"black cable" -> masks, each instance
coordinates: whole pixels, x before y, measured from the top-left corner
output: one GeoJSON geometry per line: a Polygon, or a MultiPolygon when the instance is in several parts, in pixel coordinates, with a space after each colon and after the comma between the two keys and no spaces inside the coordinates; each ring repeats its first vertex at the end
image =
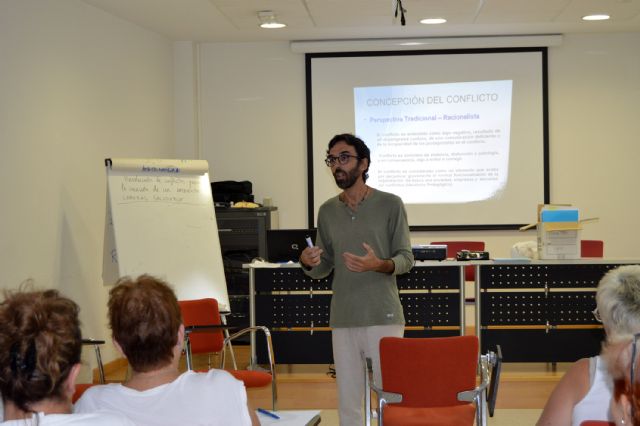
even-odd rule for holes
{"type": "Polygon", "coordinates": [[[332,378],[336,378],[336,372],[335,368],[333,364],[329,364],[328,369],[328,370],[326,373],[326,375],[330,376],[332,378]]]}

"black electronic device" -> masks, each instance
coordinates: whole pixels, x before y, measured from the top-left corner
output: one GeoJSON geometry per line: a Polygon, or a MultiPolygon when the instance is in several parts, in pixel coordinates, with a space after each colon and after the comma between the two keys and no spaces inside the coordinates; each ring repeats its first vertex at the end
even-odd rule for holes
{"type": "Polygon", "coordinates": [[[211,185],[214,202],[219,203],[219,206],[228,206],[232,203],[244,201],[249,202],[254,202],[254,197],[252,193],[252,183],[249,181],[219,181],[217,182],[211,182],[211,185]]]}
{"type": "Polygon", "coordinates": [[[436,260],[440,261],[446,259],[447,255],[447,245],[412,245],[412,251],[415,261],[430,260],[436,260]]]}
{"type": "Polygon", "coordinates": [[[267,230],[266,236],[267,256],[267,261],[276,263],[290,262],[298,262],[301,253],[307,245],[306,238],[308,237],[315,243],[316,229],[278,229],[276,230],[267,230]]]}
{"type": "Polygon", "coordinates": [[[488,391],[487,395],[488,409],[490,417],[493,417],[496,403],[502,364],[502,355],[501,346],[497,344],[496,350],[495,357],[495,363],[492,368],[490,382],[488,391]]]}
{"type": "Polygon", "coordinates": [[[490,260],[489,252],[485,251],[478,251],[462,250],[458,252],[457,251],[456,260],[460,261],[477,260],[490,260]]]}

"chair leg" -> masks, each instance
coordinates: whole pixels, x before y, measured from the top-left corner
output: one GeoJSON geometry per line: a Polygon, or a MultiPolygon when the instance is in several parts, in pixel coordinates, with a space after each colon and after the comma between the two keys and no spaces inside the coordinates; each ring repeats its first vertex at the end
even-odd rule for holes
{"type": "Polygon", "coordinates": [[[489,383],[489,366],[492,365],[492,360],[494,355],[491,351],[485,355],[481,355],[479,364],[481,372],[481,383],[483,384],[482,389],[475,397],[476,413],[476,426],[487,426],[488,411],[487,392],[487,387],[489,383]]]}
{"type": "Polygon", "coordinates": [[[378,414],[378,426],[383,426],[384,422],[384,413],[385,401],[380,401],[379,405],[378,414]]]}
{"type": "Polygon", "coordinates": [[[360,352],[362,357],[364,366],[364,406],[365,426],[371,426],[371,392],[369,384],[369,362],[370,360],[365,357],[364,352],[360,352]]]}
{"type": "Polygon", "coordinates": [[[102,362],[100,349],[98,345],[94,345],[94,346],[96,358],[97,360],[100,383],[101,384],[105,384],[105,376],[104,367],[102,362]]]}
{"type": "Polygon", "coordinates": [[[189,335],[185,335],[185,344],[186,364],[187,370],[193,370],[192,361],[192,356],[190,340],[189,335]]]}
{"type": "Polygon", "coordinates": [[[272,407],[274,411],[276,410],[277,396],[278,396],[277,389],[277,382],[276,371],[271,334],[268,328],[264,326],[251,326],[233,334],[224,340],[222,355],[222,365],[224,365],[224,355],[226,352],[226,346],[234,339],[248,333],[253,333],[256,331],[262,331],[265,336],[269,360],[269,370],[271,374],[272,398],[272,407]]]}
{"type": "Polygon", "coordinates": [[[277,390],[275,377],[272,377],[272,384],[271,382],[272,388],[272,409],[273,411],[277,411],[276,403],[277,401],[277,390]]]}
{"type": "MultiPolygon", "coordinates": [[[[238,369],[235,355],[231,340],[228,343],[229,350],[231,357],[233,365],[234,370],[238,369]]],[[[227,325],[226,316],[227,315],[221,315],[221,321],[223,325],[227,325]]],[[[225,339],[227,339],[230,335],[229,331],[230,330],[226,329],[224,331],[225,339]]]]}

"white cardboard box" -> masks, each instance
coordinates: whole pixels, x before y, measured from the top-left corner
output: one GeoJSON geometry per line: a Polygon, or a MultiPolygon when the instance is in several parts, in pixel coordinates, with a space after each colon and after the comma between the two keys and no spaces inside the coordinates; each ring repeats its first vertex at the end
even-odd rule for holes
{"type": "Polygon", "coordinates": [[[579,214],[578,209],[569,205],[540,205],[538,208],[537,240],[538,244],[538,253],[540,259],[579,259],[581,255],[580,250],[580,243],[581,225],[579,221],[579,214]]]}
{"type": "Polygon", "coordinates": [[[578,209],[568,204],[538,204],[538,222],[521,227],[519,231],[525,231],[533,228],[537,228],[537,247],[538,251],[537,255],[539,259],[557,259],[561,260],[568,259],[581,259],[581,231],[583,223],[597,221],[599,218],[578,219],[578,209]],[[547,213],[543,216],[543,211],[547,213]]]}
{"type": "Polygon", "coordinates": [[[580,229],[550,230],[545,230],[544,223],[539,223],[537,228],[538,232],[538,253],[540,259],[580,259],[580,229]]]}

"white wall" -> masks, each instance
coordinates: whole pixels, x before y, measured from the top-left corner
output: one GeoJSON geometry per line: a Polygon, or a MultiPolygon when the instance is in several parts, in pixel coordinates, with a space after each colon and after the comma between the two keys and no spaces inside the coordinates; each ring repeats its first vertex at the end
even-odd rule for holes
{"type": "MultiPolygon", "coordinates": [[[[2,196],[0,228],[0,288],[14,288],[27,278],[33,278],[38,287],[56,287],[80,304],[84,335],[111,340],[106,326],[107,288],[103,286],[101,277],[103,233],[105,212],[105,186],[104,157],[173,157],[173,59],[171,43],[163,38],[75,0],[3,0],[0,4],[0,190],[2,196]]],[[[110,344],[106,349],[105,360],[112,360],[115,355],[110,344]]],[[[95,365],[91,352],[85,352],[85,359],[95,365]]]]}
{"type": "Polygon", "coordinates": [[[211,43],[200,46],[200,118],[202,158],[209,161],[212,180],[252,180],[256,201],[261,202],[264,197],[271,197],[279,210],[280,228],[306,228],[306,169],[305,85],[304,56],[291,53],[287,43],[211,43]]]}
{"type": "MultiPolygon", "coordinates": [[[[600,222],[584,226],[583,239],[604,239],[605,255],[610,258],[632,257],[640,259],[634,220],[640,207],[637,187],[638,170],[640,122],[637,118],[640,102],[640,33],[565,35],[562,45],[549,48],[550,169],[552,202],[568,202],[580,207],[582,217],[600,216],[600,222]]],[[[287,43],[265,43],[205,43],[200,45],[200,114],[202,155],[212,166],[214,180],[252,180],[257,201],[270,196],[279,209],[281,229],[307,227],[306,136],[304,68],[304,55],[291,53],[287,43]]],[[[513,242],[535,239],[535,231],[520,233],[516,231],[461,231],[457,232],[413,232],[414,243],[448,239],[479,239],[487,242],[487,248],[494,257],[506,257],[513,242]]],[[[335,129],[337,133],[351,129],[335,129]]]]}
{"type": "Polygon", "coordinates": [[[184,42],[175,42],[173,46],[174,68],[174,133],[176,158],[187,159],[200,159],[199,133],[198,82],[198,45],[193,42],[186,41],[184,42]]]}
{"type": "Polygon", "coordinates": [[[640,210],[640,197],[637,185],[640,175],[638,164],[640,157],[640,121],[637,116],[640,110],[640,33],[566,37],[562,46],[550,50],[550,87],[551,187],[553,200],[557,202],[569,202],[581,207],[586,216],[599,216],[600,222],[586,226],[582,235],[605,240],[605,255],[609,257],[627,257],[640,258],[638,239],[637,217],[640,210]]]}

